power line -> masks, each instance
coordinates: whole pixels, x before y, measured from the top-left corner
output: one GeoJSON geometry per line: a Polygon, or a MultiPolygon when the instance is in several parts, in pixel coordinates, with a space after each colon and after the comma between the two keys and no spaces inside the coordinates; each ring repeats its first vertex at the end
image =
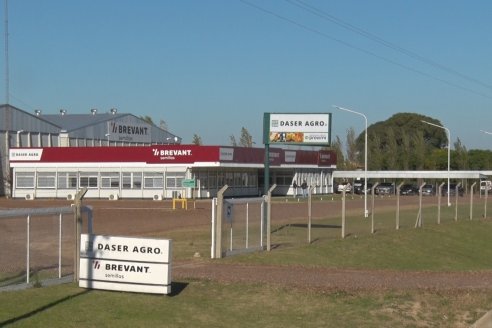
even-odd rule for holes
{"type": "Polygon", "coordinates": [[[422,71],[400,63],[396,61],[377,54],[373,52],[357,46],[343,40],[336,38],[321,31],[298,22],[294,20],[257,5],[246,0],[238,0],[243,3],[257,10],[275,17],[309,32],[317,34],[322,37],[341,44],[347,47],[361,52],[391,64],[431,79],[437,81],[473,94],[481,96],[485,98],[492,99],[492,96],[474,90],[452,82],[443,79],[422,71]]]}
{"type": "Polygon", "coordinates": [[[492,90],[492,86],[475,78],[471,77],[459,72],[454,69],[441,64],[395,44],[365,30],[355,26],[325,12],[320,9],[309,4],[301,0],[283,0],[291,4],[307,11],[321,18],[332,22],[346,29],[354,32],[386,47],[401,53],[409,57],[422,62],[451,74],[455,75],[470,82],[472,82],[492,90]]]}

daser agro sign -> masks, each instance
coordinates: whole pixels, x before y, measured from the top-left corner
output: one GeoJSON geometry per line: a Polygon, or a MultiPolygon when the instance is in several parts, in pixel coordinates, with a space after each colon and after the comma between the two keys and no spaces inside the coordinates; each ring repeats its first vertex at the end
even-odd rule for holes
{"type": "Polygon", "coordinates": [[[307,113],[297,113],[293,114],[281,113],[264,113],[264,144],[293,144],[316,145],[329,145],[331,141],[331,113],[319,113],[315,114],[307,113]]]}
{"type": "Polygon", "coordinates": [[[81,234],[81,242],[79,280],[79,287],[88,288],[123,291],[162,294],[169,294],[171,290],[171,240],[140,238],[119,237],[111,236],[81,234]]]}

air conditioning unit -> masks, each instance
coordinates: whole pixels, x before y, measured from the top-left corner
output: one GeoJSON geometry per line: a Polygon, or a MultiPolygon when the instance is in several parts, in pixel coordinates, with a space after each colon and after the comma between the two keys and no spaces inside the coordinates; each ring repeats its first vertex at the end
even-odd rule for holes
{"type": "Polygon", "coordinates": [[[29,193],[25,195],[25,199],[28,200],[34,200],[35,197],[33,193],[29,193]]]}
{"type": "Polygon", "coordinates": [[[109,200],[118,200],[119,198],[118,194],[110,194],[109,196],[109,200]]]}
{"type": "Polygon", "coordinates": [[[74,194],[68,194],[66,197],[67,200],[74,200],[74,194]]]}
{"type": "Polygon", "coordinates": [[[153,200],[160,201],[163,199],[162,195],[160,194],[156,194],[153,196],[153,200]]]}

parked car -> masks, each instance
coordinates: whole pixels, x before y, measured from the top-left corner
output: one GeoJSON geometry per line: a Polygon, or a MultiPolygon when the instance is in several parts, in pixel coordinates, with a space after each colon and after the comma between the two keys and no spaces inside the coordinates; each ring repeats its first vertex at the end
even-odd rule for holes
{"type": "Polygon", "coordinates": [[[432,184],[424,184],[426,185],[422,186],[422,195],[425,196],[432,196],[436,194],[436,189],[434,185],[432,184]]]}
{"type": "Polygon", "coordinates": [[[415,185],[409,184],[405,184],[400,187],[400,195],[418,195],[419,193],[419,188],[415,185]]]}
{"type": "Polygon", "coordinates": [[[492,181],[488,180],[484,180],[480,181],[480,190],[485,193],[486,189],[489,194],[492,189],[492,181]]]}
{"type": "MultiPolygon", "coordinates": [[[[457,184],[455,184],[451,183],[449,186],[449,194],[450,196],[454,196],[456,195],[457,187],[456,189],[457,184]]],[[[444,184],[442,188],[442,196],[447,196],[448,194],[448,189],[447,184],[444,184]]],[[[459,185],[458,191],[458,195],[460,196],[464,196],[464,189],[460,186],[459,185]]]]}
{"type": "Polygon", "coordinates": [[[354,193],[359,194],[361,194],[363,190],[365,182],[365,180],[360,178],[358,178],[354,180],[353,185],[354,193]]]}
{"type": "Polygon", "coordinates": [[[383,182],[379,184],[378,184],[375,189],[375,194],[380,195],[390,195],[395,194],[395,185],[392,183],[387,182],[383,182]]]}
{"type": "Polygon", "coordinates": [[[361,186],[357,187],[354,186],[354,193],[359,194],[364,194],[366,193],[370,195],[373,184],[368,182],[367,184],[367,188],[368,189],[364,190],[364,182],[361,186]]]}
{"type": "Polygon", "coordinates": [[[365,184],[365,180],[360,178],[355,180],[354,181],[353,185],[354,193],[359,194],[370,193],[373,184],[368,182],[367,185],[367,190],[364,191],[365,184]]]}
{"type": "Polygon", "coordinates": [[[347,194],[348,193],[352,191],[352,187],[350,183],[348,182],[340,182],[337,187],[337,191],[338,193],[342,193],[344,190],[347,194]]]}

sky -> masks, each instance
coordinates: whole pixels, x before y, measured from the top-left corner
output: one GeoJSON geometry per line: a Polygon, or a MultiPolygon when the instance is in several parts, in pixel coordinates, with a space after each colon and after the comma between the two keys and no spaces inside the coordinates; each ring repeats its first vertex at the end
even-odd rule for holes
{"type": "MultiPolygon", "coordinates": [[[[376,0],[370,1],[266,0],[91,0],[77,1],[55,0],[9,0],[8,5],[8,62],[3,50],[0,97],[6,102],[8,85],[10,104],[32,113],[39,108],[44,114],[57,114],[62,107],[69,113],[89,113],[92,107],[103,113],[117,107],[118,112],[151,117],[156,124],[164,119],[170,132],[183,138],[183,143],[191,143],[194,134],[200,136],[204,145],[229,145],[231,134],[238,140],[243,126],[248,130],[257,146],[262,146],[263,113],[332,113],[332,140],[338,136],[344,142],[349,128],[361,134],[365,127],[363,117],[336,109],[333,104],[365,114],[369,126],[402,112],[422,114],[438,120],[450,131],[452,144],[459,138],[467,149],[492,149],[492,136],[481,131],[492,131],[492,0],[376,0]],[[10,72],[6,78],[6,61],[10,72]]],[[[2,0],[2,45],[5,51],[5,0],[2,0]]]]}

